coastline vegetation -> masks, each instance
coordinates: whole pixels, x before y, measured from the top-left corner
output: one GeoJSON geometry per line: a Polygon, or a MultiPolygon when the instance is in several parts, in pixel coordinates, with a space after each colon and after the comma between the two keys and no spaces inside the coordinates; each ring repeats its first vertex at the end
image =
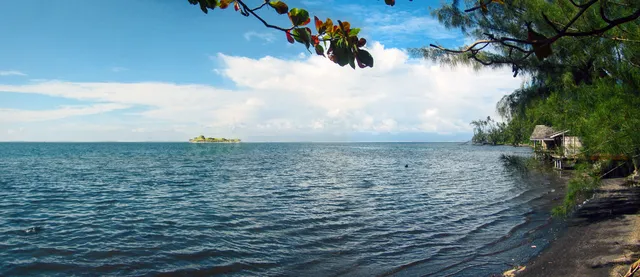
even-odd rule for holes
{"type": "Polygon", "coordinates": [[[640,15],[640,1],[625,0],[617,1],[557,1],[533,0],[529,1],[490,1],[477,12],[462,11],[454,5],[445,5],[433,12],[445,26],[459,29],[477,39],[476,43],[451,52],[431,48],[418,49],[416,53],[448,65],[466,64],[477,67],[511,67],[515,76],[526,73],[527,79],[520,88],[505,96],[496,104],[496,110],[503,120],[499,123],[490,118],[473,121],[474,133],[472,141],[478,144],[498,145],[503,144],[521,145],[530,143],[529,137],[536,125],[552,126],[558,130],[568,130],[582,141],[581,152],[574,176],[568,183],[566,196],[562,205],[554,210],[555,215],[566,215],[591,196],[600,183],[600,178],[609,177],[609,169],[623,164],[638,173],[640,161],[640,26],[637,22],[640,15]]]}
{"type": "Polygon", "coordinates": [[[571,213],[582,202],[587,200],[592,197],[597,188],[600,186],[600,178],[597,171],[591,166],[588,164],[584,163],[577,166],[573,176],[567,183],[567,188],[563,202],[552,210],[552,215],[558,217],[565,217],[571,213]]]}
{"type": "Polygon", "coordinates": [[[509,140],[507,130],[507,123],[503,122],[497,122],[489,116],[485,119],[481,119],[472,121],[471,124],[474,128],[474,133],[471,141],[474,144],[487,145],[502,145],[508,143],[509,140]]]}
{"type": "Polygon", "coordinates": [[[194,143],[238,143],[242,140],[235,138],[234,139],[220,138],[206,137],[202,135],[199,136],[189,140],[189,142],[194,143]]]}

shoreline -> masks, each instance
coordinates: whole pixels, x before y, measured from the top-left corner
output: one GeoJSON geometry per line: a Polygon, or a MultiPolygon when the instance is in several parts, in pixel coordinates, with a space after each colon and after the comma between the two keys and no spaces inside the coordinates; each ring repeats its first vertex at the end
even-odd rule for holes
{"type": "Polygon", "coordinates": [[[632,187],[625,184],[627,178],[602,179],[602,185],[596,192],[593,198],[580,207],[575,213],[565,220],[567,224],[566,229],[543,250],[539,255],[532,258],[527,262],[523,270],[504,272],[503,276],[531,277],[536,276],[623,276],[632,264],[640,258],[640,186],[636,185],[632,187]]]}

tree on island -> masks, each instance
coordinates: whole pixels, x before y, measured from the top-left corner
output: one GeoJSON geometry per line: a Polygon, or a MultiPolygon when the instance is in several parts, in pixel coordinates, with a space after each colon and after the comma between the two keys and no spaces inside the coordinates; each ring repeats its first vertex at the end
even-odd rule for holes
{"type": "Polygon", "coordinates": [[[201,135],[199,136],[189,140],[191,142],[234,142],[234,143],[241,142],[241,140],[236,138],[234,139],[220,138],[216,138],[212,137],[208,138],[203,135],[201,135]]]}
{"type": "Polygon", "coordinates": [[[475,144],[480,144],[501,145],[507,143],[508,139],[507,124],[503,122],[497,122],[488,116],[486,119],[475,120],[471,122],[471,125],[474,126],[474,134],[471,141],[475,144]]]}

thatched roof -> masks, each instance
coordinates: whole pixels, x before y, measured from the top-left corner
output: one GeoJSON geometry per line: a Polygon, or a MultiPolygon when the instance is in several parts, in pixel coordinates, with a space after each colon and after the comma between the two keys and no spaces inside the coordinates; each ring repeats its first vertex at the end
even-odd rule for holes
{"type": "Polygon", "coordinates": [[[556,132],[553,128],[543,125],[536,125],[533,132],[530,137],[530,140],[538,140],[549,139],[550,136],[556,132]]]}

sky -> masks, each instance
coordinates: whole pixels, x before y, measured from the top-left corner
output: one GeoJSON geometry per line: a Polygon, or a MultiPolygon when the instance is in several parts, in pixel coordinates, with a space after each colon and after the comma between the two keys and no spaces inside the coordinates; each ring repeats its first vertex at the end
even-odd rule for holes
{"type": "MultiPolygon", "coordinates": [[[[184,141],[196,136],[238,138],[249,141],[467,141],[472,135],[471,120],[495,115],[495,104],[504,95],[521,86],[522,79],[513,78],[509,69],[476,71],[465,67],[449,68],[409,55],[406,49],[435,43],[451,47],[463,45],[468,40],[459,31],[446,29],[430,16],[430,7],[438,7],[440,0],[400,1],[393,7],[386,6],[382,0],[286,0],[289,7],[303,8],[322,19],[349,21],[353,27],[359,27],[375,60],[374,68],[353,70],[349,67],[340,67],[323,57],[312,54],[301,44],[289,44],[283,32],[265,28],[257,19],[244,17],[232,9],[211,11],[207,15],[186,0],[121,0],[99,1],[70,0],[50,2],[7,0],[0,4],[0,141],[184,141]]],[[[267,8],[259,12],[269,22],[289,28],[288,19],[267,8]]],[[[263,0],[245,0],[249,4],[259,4],[263,0]]]]}

